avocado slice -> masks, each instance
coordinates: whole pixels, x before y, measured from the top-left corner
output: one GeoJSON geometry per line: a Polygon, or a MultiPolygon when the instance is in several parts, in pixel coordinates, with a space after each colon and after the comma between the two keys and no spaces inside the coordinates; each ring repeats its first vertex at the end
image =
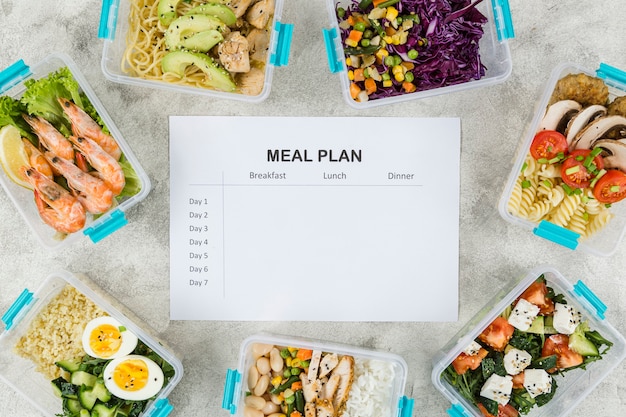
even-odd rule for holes
{"type": "Polygon", "coordinates": [[[234,12],[227,6],[223,4],[213,3],[207,3],[194,7],[185,14],[201,14],[213,16],[218,18],[224,22],[228,26],[233,26],[236,22],[237,18],[234,12]]]}
{"type": "Polygon", "coordinates": [[[220,42],[224,39],[223,35],[217,30],[209,30],[205,31],[199,32],[181,41],[179,47],[190,50],[201,52],[208,52],[214,46],[220,42]]]}
{"type": "Polygon", "coordinates": [[[182,42],[197,33],[212,30],[222,33],[227,29],[226,25],[219,19],[213,16],[198,14],[186,14],[175,19],[168,28],[165,33],[165,43],[167,48],[171,50],[180,48],[182,42]]]}
{"type": "Polygon", "coordinates": [[[160,21],[163,26],[168,27],[172,21],[178,17],[177,10],[177,6],[180,0],[160,0],[157,9],[158,16],[160,21]]]}
{"type": "Polygon", "coordinates": [[[224,69],[219,67],[212,58],[202,53],[193,52],[180,50],[169,52],[161,59],[161,64],[163,72],[171,72],[183,78],[185,70],[189,65],[194,65],[204,72],[208,78],[204,84],[214,89],[227,92],[231,92],[235,91],[236,86],[229,73],[224,69]]]}

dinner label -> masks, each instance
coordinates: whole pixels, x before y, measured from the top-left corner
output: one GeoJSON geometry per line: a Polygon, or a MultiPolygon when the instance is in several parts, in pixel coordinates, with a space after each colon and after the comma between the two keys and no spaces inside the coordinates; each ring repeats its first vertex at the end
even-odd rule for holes
{"type": "Polygon", "coordinates": [[[177,320],[350,321],[456,321],[458,312],[458,253],[460,125],[458,118],[406,118],[194,117],[171,116],[170,121],[170,262],[171,318],[177,320]]]}

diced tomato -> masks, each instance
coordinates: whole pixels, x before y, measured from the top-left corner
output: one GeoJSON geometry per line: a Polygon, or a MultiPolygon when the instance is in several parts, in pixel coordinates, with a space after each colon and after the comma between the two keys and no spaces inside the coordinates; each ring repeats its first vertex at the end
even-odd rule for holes
{"type": "Polygon", "coordinates": [[[583,362],[583,357],[579,354],[571,350],[568,345],[569,343],[569,336],[562,334],[555,334],[546,339],[542,351],[542,356],[545,357],[555,355],[557,356],[557,367],[547,371],[550,372],[554,372],[558,369],[563,369],[579,365],[583,362]]]}
{"type": "Polygon", "coordinates": [[[537,133],[532,142],[530,148],[530,152],[534,159],[538,160],[541,159],[545,159],[549,160],[556,157],[560,153],[567,154],[568,148],[567,140],[563,134],[553,130],[545,130],[537,133]]]}
{"type": "Polygon", "coordinates": [[[564,182],[569,186],[573,188],[585,188],[589,187],[592,180],[598,174],[596,173],[604,168],[604,162],[601,156],[595,156],[592,161],[590,155],[592,151],[587,149],[579,149],[571,152],[569,156],[563,161],[561,168],[561,176],[564,182]]]}
{"type": "Polygon", "coordinates": [[[514,328],[504,317],[498,317],[488,326],[487,326],[479,336],[479,339],[494,349],[494,350],[501,351],[505,348],[513,334],[514,328]]]}
{"type": "Polygon", "coordinates": [[[540,309],[540,314],[545,315],[551,315],[554,311],[554,304],[553,300],[547,297],[548,291],[546,283],[542,281],[535,281],[523,292],[519,298],[525,299],[527,301],[539,307],[540,309]]]}
{"type": "Polygon", "coordinates": [[[601,203],[614,203],[626,198],[626,174],[620,170],[610,169],[598,180],[593,189],[593,196],[601,203]]]}
{"type": "Polygon", "coordinates": [[[522,372],[518,374],[513,376],[512,379],[513,385],[513,389],[519,389],[524,388],[524,372],[522,372]]]}
{"type": "Polygon", "coordinates": [[[498,412],[497,416],[490,414],[482,404],[478,403],[478,407],[485,417],[517,417],[519,414],[517,410],[509,404],[505,405],[498,404],[498,412]]]}
{"type": "Polygon", "coordinates": [[[462,351],[452,363],[452,365],[457,373],[457,374],[462,375],[470,369],[473,370],[477,369],[483,359],[488,355],[488,351],[482,347],[475,355],[468,355],[463,352],[462,351]]]}

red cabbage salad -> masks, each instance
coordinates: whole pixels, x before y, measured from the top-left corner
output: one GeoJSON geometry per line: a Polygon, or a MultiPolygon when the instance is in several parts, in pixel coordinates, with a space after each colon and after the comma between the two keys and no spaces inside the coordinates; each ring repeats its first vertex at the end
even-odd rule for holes
{"type": "Polygon", "coordinates": [[[350,80],[350,95],[356,102],[361,102],[454,85],[480,79],[486,72],[480,58],[479,44],[487,18],[475,6],[483,0],[353,0],[347,8],[336,5],[336,12],[350,80]]]}

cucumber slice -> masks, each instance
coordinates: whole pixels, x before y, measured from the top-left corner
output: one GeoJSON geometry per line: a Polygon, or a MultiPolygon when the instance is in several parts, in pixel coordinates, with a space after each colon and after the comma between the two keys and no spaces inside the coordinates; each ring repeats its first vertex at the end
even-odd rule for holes
{"type": "Polygon", "coordinates": [[[62,377],[59,377],[51,381],[51,384],[53,388],[53,392],[58,396],[63,398],[78,399],[78,387],[72,383],[68,382],[62,377]]]}
{"type": "Polygon", "coordinates": [[[55,365],[68,372],[72,373],[78,371],[80,366],[80,361],[70,360],[60,360],[62,361],[55,362],[55,365]]]}
{"type": "Polygon", "coordinates": [[[94,395],[102,402],[105,403],[109,401],[112,397],[112,395],[108,389],[106,387],[103,380],[99,378],[96,382],[92,390],[94,395]]]}
{"type": "Polygon", "coordinates": [[[77,399],[73,399],[65,398],[63,401],[63,409],[66,414],[71,415],[79,415],[79,414],[83,408],[80,403],[77,399]]]}
{"type": "Polygon", "coordinates": [[[81,406],[89,410],[92,410],[98,398],[95,394],[92,389],[84,385],[79,387],[78,398],[81,406]]]}
{"type": "Polygon", "coordinates": [[[599,351],[597,347],[590,341],[586,338],[582,332],[575,332],[569,337],[569,341],[568,345],[570,349],[579,354],[583,356],[599,356],[599,351]]]}
{"type": "Polygon", "coordinates": [[[89,388],[93,387],[95,385],[97,378],[96,376],[91,374],[84,371],[77,371],[72,373],[70,378],[70,382],[75,385],[80,386],[84,385],[89,388]]]}
{"type": "Polygon", "coordinates": [[[105,404],[99,403],[93,407],[92,414],[92,416],[95,415],[99,417],[114,417],[116,414],[116,410],[118,406],[107,407],[105,404]]]}
{"type": "Polygon", "coordinates": [[[527,331],[528,333],[539,334],[544,334],[545,330],[544,321],[544,317],[542,316],[537,316],[533,321],[527,331]]]}

